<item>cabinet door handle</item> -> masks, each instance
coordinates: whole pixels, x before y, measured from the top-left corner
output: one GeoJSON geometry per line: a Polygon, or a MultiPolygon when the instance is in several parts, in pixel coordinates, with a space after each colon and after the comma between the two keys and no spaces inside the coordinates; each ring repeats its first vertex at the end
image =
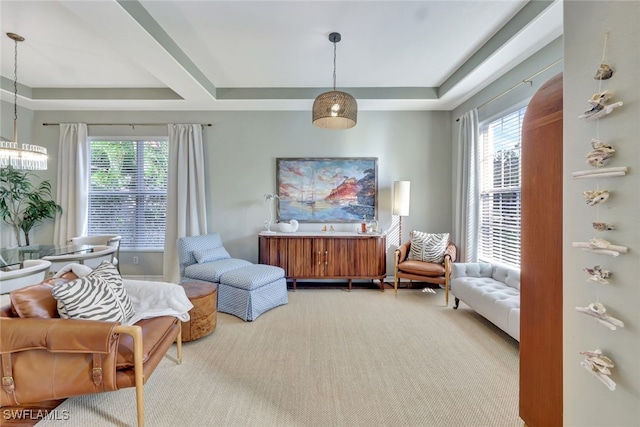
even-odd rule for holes
{"type": "Polygon", "coordinates": [[[318,267],[321,263],[320,259],[321,253],[321,251],[318,251],[318,267]]]}
{"type": "Polygon", "coordinates": [[[328,265],[328,261],[327,257],[328,251],[325,251],[325,265],[328,265]]]}

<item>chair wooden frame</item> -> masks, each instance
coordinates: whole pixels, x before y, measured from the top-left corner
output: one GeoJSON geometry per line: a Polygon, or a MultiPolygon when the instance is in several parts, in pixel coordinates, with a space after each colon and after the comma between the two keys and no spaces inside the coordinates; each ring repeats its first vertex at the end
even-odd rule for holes
{"type": "MultiPolygon", "coordinates": [[[[144,377],[143,358],[143,346],[142,327],[134,325],[119,325],[114,328],[114,332],[129,335],[133,338],[134,362],[134,373],[136,393],[137,421],[139,427],[144,427],[144,385],[147,379],[144,377]]],[[[176,338],[177,356],[177,364],[182,364],[182,327],[181,322],[178,322],[179,331],[176,338]]]]}
{"type": "Polygon", "coordinates": [[[432,276],[416,274],[402,271],[400,265],[408,256],[410,249],[410,240],[394,251],[394,292],[397,297],[399,279],[404,278],[410,280],[410,284],[412,280],[435,284],[444,285],[445,291],[445,303],[448,307],[449,295],[449,283],[451,271],[451,263],[456,261],[457,249],[453,243],[449,242],[445,253],[443,262],[444,266],[444,275],[440,276],[432,276]]]}

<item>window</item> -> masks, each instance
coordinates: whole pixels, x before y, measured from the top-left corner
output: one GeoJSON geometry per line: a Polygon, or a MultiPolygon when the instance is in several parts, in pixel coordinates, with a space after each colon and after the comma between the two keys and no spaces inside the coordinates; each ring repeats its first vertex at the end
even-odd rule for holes
{"type": "Polygon", "coordinates": [[[125,248],[164,248],[167,195],[168,146],[168,139],[121,140],[90,139],[89,234],[120,234],[122,238],[121,245],[125,248]]]}
{"type": "Polygon", "coordinates": [[[504,264],[515,267],[520,267],[521,205],[521,129],[526,107],[524,107],[483,125],[480,129],[480,203],[478,251],[478,257],[481,261],[504,264]]]}

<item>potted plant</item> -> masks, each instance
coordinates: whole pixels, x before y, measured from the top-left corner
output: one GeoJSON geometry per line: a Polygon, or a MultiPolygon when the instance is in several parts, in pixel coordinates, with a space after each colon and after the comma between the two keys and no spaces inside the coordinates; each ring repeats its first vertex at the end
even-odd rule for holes
{"type": "Polygon", "coordinates": [[[39,224],[44,220],[54,218],[56,213],[62,213],[62,208],[51,199],[51,185],[49,181],[42,181],[36,188],[30,180],[30,176],[36,176],[29,172],[16,169],[11,166],[0,168],[0,218],[12,227],[15,233],[18,246],[21,246],[21,231],[25,234],[25,245],[30,245],[29,234],[33,227],[39,224]]]}

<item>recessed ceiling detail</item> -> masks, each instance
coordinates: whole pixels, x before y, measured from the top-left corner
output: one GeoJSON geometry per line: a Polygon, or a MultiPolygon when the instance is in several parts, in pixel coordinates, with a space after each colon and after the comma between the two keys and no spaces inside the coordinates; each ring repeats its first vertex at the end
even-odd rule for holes
{"type": "MultiPolygon", "coordinates": [[[[29,42],[21,46],[21,67],[28,71],[21,78],[18,105],[35,110],[310,110],[315,97],[331,89],[326,82],[332,71],[332,52],[326,47],[328,34],[337,27],[348,42],[340,44],[339,88],[357,98],[359,110],[450,110],[562,34],[562,4],[558,1],[499,0],[493,1],[364,1],[121,1],[59,1],[36,2],[0,1],[1,31],[29,34],[29,42]]],[[[8,39],[2,41],[0,92],[2,101],[10,102],[13,89],[11,85],[11,47],[8,39]]]]}

